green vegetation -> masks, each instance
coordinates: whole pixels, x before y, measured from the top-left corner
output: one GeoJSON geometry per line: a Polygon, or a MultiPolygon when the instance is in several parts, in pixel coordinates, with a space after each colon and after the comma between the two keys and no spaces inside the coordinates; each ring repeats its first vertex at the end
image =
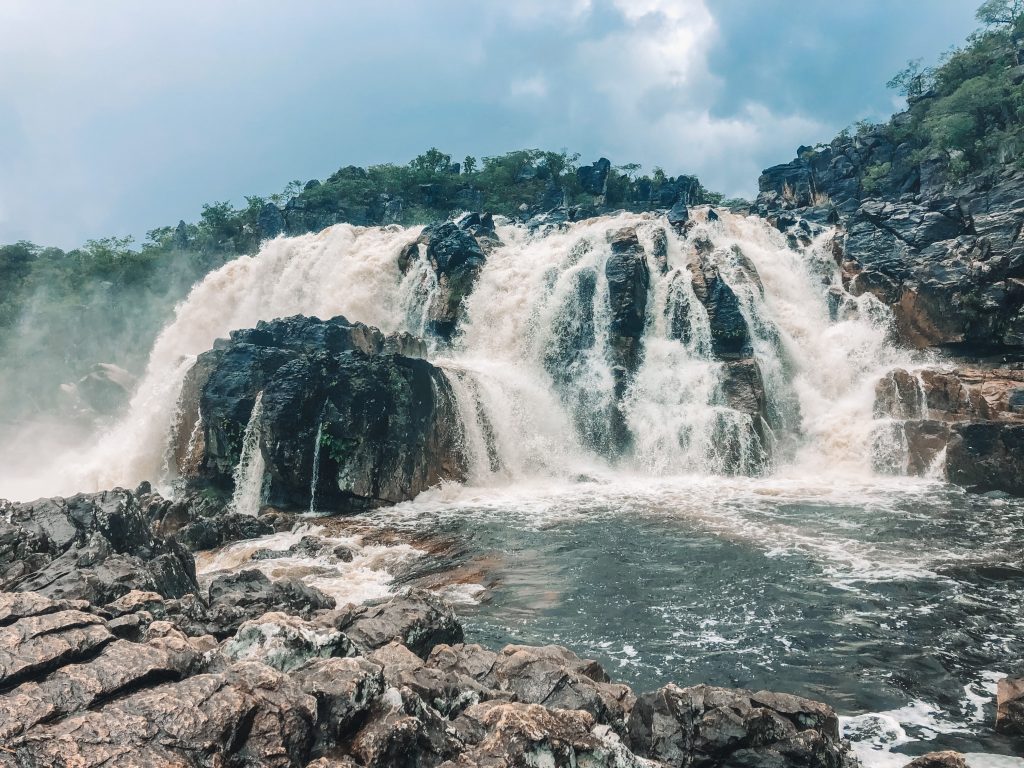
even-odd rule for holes
{"type": "Polygon", "coordinates": [[[983,27],[970,36],[964,47],[946,52],[937,67],[924,67],[920,60],[911,61],[906,68],[891,79],[887,85],[908,97],[907,116],[889,123],[885,130],[896,143],[908,142],[914,149],[917,160],[944,154],[949,161],[949,173],[954,179],[973,171],[1012,161],[1024,165],[1024,6],[1024,0],[988,0],[979,7],[976,16],[983,27]]]}

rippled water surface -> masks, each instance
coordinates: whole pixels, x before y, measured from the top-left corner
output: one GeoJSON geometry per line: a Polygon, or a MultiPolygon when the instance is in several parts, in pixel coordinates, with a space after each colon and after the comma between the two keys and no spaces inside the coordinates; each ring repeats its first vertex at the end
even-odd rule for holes
{"type": "Polygon", "coordinates": [[[806,479],[617,480],[613,483],[585,482],[572,485],[438,491],[374,517],[373,521],[432,536],[452,536],[467,544],[466,560],[485,559],[491,584],[482,601],[460,606],[471,640],[496,647],[509,642],[563,644],[604,662],[614,676],[645,690],[671,681],[783,690],[829,701],[846,717],[846,730],[870,765],[904,765],[908,755],[945,747],[975,754],[972,765],[1024,765],[996,755],[1021,754],[1021,746],[993,733],[995,681],[1005,674],[1024,674],[1024,570],[1020,569],[1024,502],[970,495],[941,484],[905,480],[808,484],[806,479]]]}

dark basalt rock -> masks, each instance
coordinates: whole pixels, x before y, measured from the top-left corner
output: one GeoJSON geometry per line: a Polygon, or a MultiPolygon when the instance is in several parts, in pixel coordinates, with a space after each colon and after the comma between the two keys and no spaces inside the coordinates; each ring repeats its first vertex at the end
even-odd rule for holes
{"type": "Polygon", "coordinates": [[[907,471],[912,474],[924,474],[936,468],[936,461],[942,460],[941,467],[950,481],[979,492],[1002,491],[1019,495],[1024,491],[1021,475],[1024,463],[1024,372],[1018,369],[961,367],[942,370],[925,369],[915,376],[902,369],[893,370],[876,385],[875,417],[894,419],[893,434],[904,438],[907,450],[907,471]]]}
{"type": "MultiPolygon", "coordinates": [[[[315,456],[320,460],[316,507],[340,512],[355,511],[407,500],[440,481],[462,477],[462,457],[458,446],[459,424],[454,398],[446,377],[427,361],[401,354],[397,351],[420,351],[414,340],[403,335],[386,337],[376,329],[338,317],[327,321],[298,316],[259,324],[255,329],[234,332],[197,360],[194,377],[183,390],[183,412],[202,414],[200,446],[184,451],[190,458],[178,466],[189,486],[231,492],[246,428],[259,393],[263,392],[258,445],[265,461],[266,502],[283,509],[309,509],[315,456]],[[199,396],[199,403],[184,399],[199,396]]],[[[183,534],[198,547],[241,534],[206,524],[183,534]]],[[[177,430],[179,446],[185,430],[177,430]]],[[[458,258],[449,252],[448,263],[458,258]]]]}
{"type": "Polygon", "coordinates": [[[284,578],[273,581],[256,568],[216,577],[210,585],[206,602],[191,595],[168,608],[178,625],[191,635],[209,634],[221,639],[235,634],[243,623],[274,611],[282,611],[309,620],[316,612],[336,608],[334,599],[297,579],[284,578]]]}
{"type": "MultiPolygon", "coordinates": [[[[605,265],[605,275],[608,285],[608,295],[612,318],[609,326],[608,353],[614,379],[615,401],[621,401],[629,384],[642,362],[642,343],[650,275],[644,250],[639,241],[634,227],[628,227],[609,234],[611,254],[605,265]]],[[[629,443],[630,439],[623,414],[617,409],[612,415],[611,434],[613,443],[621,452],[629,443]]]]}
{"type": "Polygon", "coordinates": [[[151,532],[147,504],[149,498],[122,489],[98,493],[46,499],[25,503],[3,503],[6,514],[0,521],[0,589],[36,592],[55,599],[82,599],[99,604],[107,603],[133,590],[153,591],[167,597],[178,597],[197,590],[194,561],[190,553],[172,539],[161,539],[151,532]]]}
{"type": "Polygon", "coordinates": [[[437,287],[427,308],[426,324],[428,332],[445,341],[450,341],[455,334],[463,314],[463,304],[473,288],[489,252],[500,243],[490,214],[473,213],[464,217],[457,222],[448,222],[425,227],[418,239],[404,246],[398,257],[399,268],[405,273],[421,256],[428,259],[437,280],[437,287]]]}
{"type": "Polygon", "coordinates": [[[976,173],[961,181],[951,181],[942,157],[931,157],[915,162],[909,145],[894,145],[881,125],[861,136],[836,138],[830,145],[801,152],[796,161],[764,170],[759,181],[758,211],[788,232],[794,219],[841,224],[840,257],[849,290],[854,293],[870,292],[893,308],[901,340],[914,346],[1019,351],[1024,347],[1024,245],[1018,237],[1024,221],[1024,171],[1008,166],[976,173]]]}
{"type": "Polygon", "coordinates": [[[996,422],[978,422],[954,425],[947,450],[946,471],[948,479],[952,482],[978,492],[1000,490],[1019,496],[1024,495],[1024,424],[1008,424],[996,422]]]}
{"type": "Polygon", "coordinates": [[[602,157],[591,165],[579,167],[576,172],[577,178],[583,191],[596,196],[602,196],[606,194],[607,188],[607,180],[611,167],[610,160],[602,157]]]}
{"type": "Polygon", "coordinates": [[[697,686],[683,689],[670,685],[657,691],[640,696],[630,715],[628,725],[630,744],[638,754],[676,766],[819,766],[833,768],[856,765],[848,756],[839,736],[838,718],[832,709],[822,704],[791,695],[697,686]]]}

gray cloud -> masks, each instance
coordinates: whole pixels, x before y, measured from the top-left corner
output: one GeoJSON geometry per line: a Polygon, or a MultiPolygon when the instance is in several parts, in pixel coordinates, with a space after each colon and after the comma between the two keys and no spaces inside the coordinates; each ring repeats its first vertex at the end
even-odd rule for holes
{"type": "Polygon", "coordinates": [[[883,81],[910,56],[932,57],[969,33],[975,0],[821,3],[797,11],[783,0],[530,0],[508,3],[390,1],[366,3],[177,0],[144,3],[122,0],[89,5],[71,0],[9,0],[0,7],[0,146],[0,243],[22,238],[69,247],[95,236],[134,233],[197,215],[200,202],[275,191],[293,178],[323,177],[342,164],[405,161],[432,144],[456,154],[490,154],[525,146],[564,149],[700,175],[705,184],[729,194],[752,194],[760,168],[790,158],[797,144],[824,140],[858,117],[884,117],[894,107],[883,81]]]}

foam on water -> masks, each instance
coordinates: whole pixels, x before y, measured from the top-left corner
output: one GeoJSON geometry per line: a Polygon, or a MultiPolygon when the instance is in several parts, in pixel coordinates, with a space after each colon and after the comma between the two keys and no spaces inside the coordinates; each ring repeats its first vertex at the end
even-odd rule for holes
{"type": "Polygon", "coordinates": [[[206,582],[218,574],[253,568],[258,569],[270,578],[295,577],[333,597],[339,607],[349,603],[359,603],[389,595],[392,589],[393,578],[392,570],[404,563],[420,558],[424,553],[407,544],[381,545],[364,543],[360,535],[342,536],[326,534],[322,526],[311,523],[296,526],[293,530],[233,544],[215,552],[199,553],[196,558],[198,575],[206,582]],[[283,554],[278,556],[253,560],[251,556],[259,550],[282,552],[301,541],[304,536],[318,536],[327,548],[346,547],[352,554],[352,560],[347,563],[329,555],[316,556],[283,554]]]}

